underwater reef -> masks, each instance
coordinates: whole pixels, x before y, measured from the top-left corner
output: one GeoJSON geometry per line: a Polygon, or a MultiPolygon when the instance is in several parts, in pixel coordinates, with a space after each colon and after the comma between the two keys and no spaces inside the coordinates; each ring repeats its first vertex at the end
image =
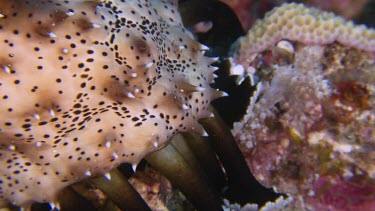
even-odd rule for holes
{"type": "Polygon", "coordinates": [[[239,40],[234,55],[232,72],[240,75],[239,81],[243,81],[248,75],[256,88],[245,116],[241,121],[234,124],[233,132],[252,172],[259,181],[267,187],[274,187],[277,192],[286,193],[295,199],[292,206],[299,210],[372,210],[375,206],[375,179],[374,175],[375,163],[375,107],[374,88],[375,80],[375,30],[362,25],[356,25],[333,14],[293,3],[280,6],[267,13],[264,19],[257,22],[244,37],[239,40]]]}
{"type": "Polygon", "coordinates": [[[201,0],[71,0],[29,0],[6,1],[0,0],[0,209],[13,210],[267,210],[375,210],[375,30],[365,25],[357,24],[350,20],[373,21],[371,1],[303,1],[299,3],[277,0],[251,1],[201,0]]]}

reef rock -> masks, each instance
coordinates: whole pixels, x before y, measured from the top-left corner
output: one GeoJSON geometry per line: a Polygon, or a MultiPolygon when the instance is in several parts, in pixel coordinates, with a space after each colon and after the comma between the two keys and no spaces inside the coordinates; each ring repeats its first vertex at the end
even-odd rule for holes
{"type": "Polygon", "coordinates": [[[364,26],[357,26],[329,13],[307,8],[297,4],[287,4],[273,10],[248,33],[247,37],[240,39],[234,60],[233,72],[242,76],[250,76],[257,89],[252,98],[246,114],[241,121],[234,124],[233,132],[246,158],[248,164],[256,178],[267,187],[273,187],[279,192],[288,194],[295,198],[293,206],[309,210],[373,210],[375,206],[375,45],[375,31],[364,26]]]}
{"type": "Polygon", "coordinates": [[[203,56],[206,47],[193,40],[193,36],[184,28],[177,10],[177,1],[152,1],[142,0],[136,1],[108,0],[68,1],[58,0],[10,1],[0,0],[0,143],[0,199],[8,201],[16,205],[27,207],[34,201],[47,202],[55,201],[59,191],[70,184],[93,175],[105,174],[119,164],[125,162],[136,164],[147,154],[166,145],[172,136],[181,131],[194,131],[203,134],[203,128],[197,123],[198,119],[209,116],[208,107],[211,100],[222,94],[208,86],[212,81],[215,68],[209,65],[215,60],[203,56]]]}

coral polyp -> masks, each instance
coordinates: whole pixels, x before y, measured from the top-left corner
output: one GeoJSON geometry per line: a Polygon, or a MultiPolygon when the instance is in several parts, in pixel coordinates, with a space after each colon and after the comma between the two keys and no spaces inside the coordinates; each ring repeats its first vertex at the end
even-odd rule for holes
{"type": "Polygon", "coordinates": [[[208,107],[211,100],[222,95],[208,85],[212,82],[214,68],[210,64],[216,60],[203,56],[206,47],[195,41],[192,36],[182,25],[175,1],[59,1],[37,1],[0,1],[0,65],[1,69],[0,76],[0,198],[16,205],[27,207],[34,202],[56,202],[58,192],[68,185],[94,175],[104,175],[116,166],[122,163],[138,164],[144,156],[167,145],[170,138],[179,132],[191,131],[204,135],[204,130],[197,121],[202,118],[211,116],[208,107]]]}

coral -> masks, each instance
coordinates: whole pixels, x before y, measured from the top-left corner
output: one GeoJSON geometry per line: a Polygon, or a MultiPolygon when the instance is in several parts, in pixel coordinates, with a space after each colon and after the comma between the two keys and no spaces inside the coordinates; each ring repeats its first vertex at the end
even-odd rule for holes
{"type": "MultiPolygon", "coordinates": [[[[320,46],[304,47],[296,52],[293,65],[273,66],[272,75],[270,81],[264,80],[258,84],[258,93],[249,109],[245,119],[239,123],[235,123],[233,131],[238,141],[250,167],[255,176],[267,187],[276,187],[278,191],[291,194],[296,198],[300,195],[314,198],[312,206],[317,208],[323,206],[317,201],[327,195],[326,189],[314,188],[316,183],[320,182],[320,177],[339,177],[343,187],[352,182],[356,186],[358,182],[366,189],[374,189],[375,180],[374,175],[374,163],[375,135],[374,88],[375,79],[373,75],[375,68],[375,61],[365,56],[354,69],[343,65],[343,58],[340,65],[335,67],[333,63],[327,64],[330,57],[323,58],[333,49],[342,49],[335,51],[336,56],[344,50],[351,51],[346,48],[333,45],[325,48],[320,46]]],[[[349,203],[360,197],[354,192],[346,192],[347,198],[346,206],[354,208],[358,203],[349,203]]],[[[336,210],[343,206],[331,201],[326,202],[327,207],[333,206],[336,210]]],[[[367,203],[375,198],[372,194],[366,196],[363,203],[367,203]]],[[[357,50],[355,55],[367,55],[357,50]]],[[[371,204],[363,207],[375,205],[371,204]]]]}
{"type": "MultiPolygon", "coordinates": [[[[252,172],[261,183],[268,187],[274,187],[278,192],[290,194],[295,200],[292,204],[299,209],[316,210],[355,210],[359,208],[371,211],[375,206],[374,202],[375,176],[374,172],[375,166],[375,93],[375,77],[374,38],[365,33],[356,35],[357,43],[349,36],[345,42],[340,38],[331,40],[318,36],[314,38],[308,30],[291,40],[290,33],[271,41],[265,36],[263,47],[252,47],[258,43],[244,43],[245,38],[240,43],[239,57],[234,62],[233,72],[242,75],[249,75],[257,88],[252,97],[246,114],[241,121],[234,124],[233,132],[252,172]],[[309,37],[314,40],[310,42],[305,37],[309,37]],[[363,43],[369,43],[365,48],[363,43]]],[[[342,31],[363,30],[374,35],[374,30],[352,25],[346,21],[336,26],[342,31]]],[[[327,14],[314,9],[302,9],[303,5],[289,4],[280,8],[294,8],[289,11],[309,11],[327,18],[327,14]]],[[[264,28],[263,35],[269,34],[274,30],[272,26],[264,28]]],[[[295,17],[290,15],[288,20],[296,20],[300,16],[297,12],[295,17]]],[[[342,19],[332,16],[329,21],[342,19]]],[[[266,17],[271,18],[276,12],[266,17]]],[[[250,36],[255,32],[250,30],[250,36]]],[[[263,25],[259,21],[258,26],[263,25]]]]}
{"type": "Polygon", "coordinates": [[[215,60],[203,56],[205,47],[195,41],[182,25],[175,1],[59,1],[5,1],[1,0],[0,5],[0,66],[2,70],[0,76],[0,198],[27,207],[33,202],[55,202],[58,191],[71,184],[91,176],[106,174],[117,165],[125,162],[136,164],[147,154],[165,146],[170,138],[180,131],[193,131],[203,134],[203,130],[197,121],[210,115],[208,108],[210,101],[222,95],[208,85],[213,81],[213,67],[209,65],[215,60]]]}
{"type": "Polygon", "coordinates": [[[289,208],[291,208],[290,204],[293,202],[293,198],[281,196],[274,201],[276,202],[267,202],[264,206],[260,207],[259,208],[257,204],[247,204],[243,206],[241,206],[238,204],[230,204],[228,200],[224,199],[224,203],[223,208],[224,211],[270,211],[285,211],[292,210],[289,208]]]}
{"type": "MultiPolygon", "coordinates": [[[[234,57],[235,62],[244,64],[248,61],[251,61],[251,54],[266,50],[279,41],[284,39],[294,41],[298,41],[309,45],[327,44],[337,42],[341,43],[346,46],[355,47],[362,50],[375,51],[375,30],[366,27],[362,25],[355,25],[350,21],[346,21],[342,18],[334,15],[333,13],[327,12],[312,8],[308,8],[300,4],[292,3],[290,4],[284,4],[274,9],[266,14],[264,19],[256,22],[254,26],[249,30],[246,36],[239,39],[237,51],[234,57]]],[[[249,67],[246,63],[245,67],[249,67]]]]}

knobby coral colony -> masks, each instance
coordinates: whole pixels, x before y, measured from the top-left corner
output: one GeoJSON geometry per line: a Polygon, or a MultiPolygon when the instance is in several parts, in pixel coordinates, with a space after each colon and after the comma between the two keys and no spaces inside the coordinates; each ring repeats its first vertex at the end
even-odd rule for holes
{"type": "Polygon", "coordinates": [[[144,156],[167,145],[171,137],[180,132],[191,131],[204,135],[204,131],[198,120],[212,115],[208,110],[210,102],[224,94],[208,86],[213,80],[213,73],[216,68],[210,65],[217,59],[203,56],[207,47],[196,42],[191,35],[183,26],[177,10],[177,1],[125,1],[121,0],[87,1],[44,1],[40,0],[26,1],[10,1],[0,0],[0,68],[0,103],[0,144],[0,198],[13,204],[27,208],[34,202],[56,202],[58,193],[64,188],[82,179],[97,175],[105,175],[110,180],[109,171],[121,163],[138,164],[144,156]]]}
{"type": "Polygon", "coordinates": [[[256,178],[266,186],[275,188],[282,193],[288,193],[295,198],[297,210],[355,210],[359,208],[365,210],[373,210],[375,206],[375,164],[375,130],[375,86],[375,30],[354,24],[330,13],[306,7],[301,4],[285,4],[268,12],[263,20],[258,21],[245,37],[240,39],[234,59],[235,64],[232,70],[239,75],[249,75],[258,85],[246,114],[241,121],[234,124],[233,133],[237,139],[250,167],[256,178]]]}

